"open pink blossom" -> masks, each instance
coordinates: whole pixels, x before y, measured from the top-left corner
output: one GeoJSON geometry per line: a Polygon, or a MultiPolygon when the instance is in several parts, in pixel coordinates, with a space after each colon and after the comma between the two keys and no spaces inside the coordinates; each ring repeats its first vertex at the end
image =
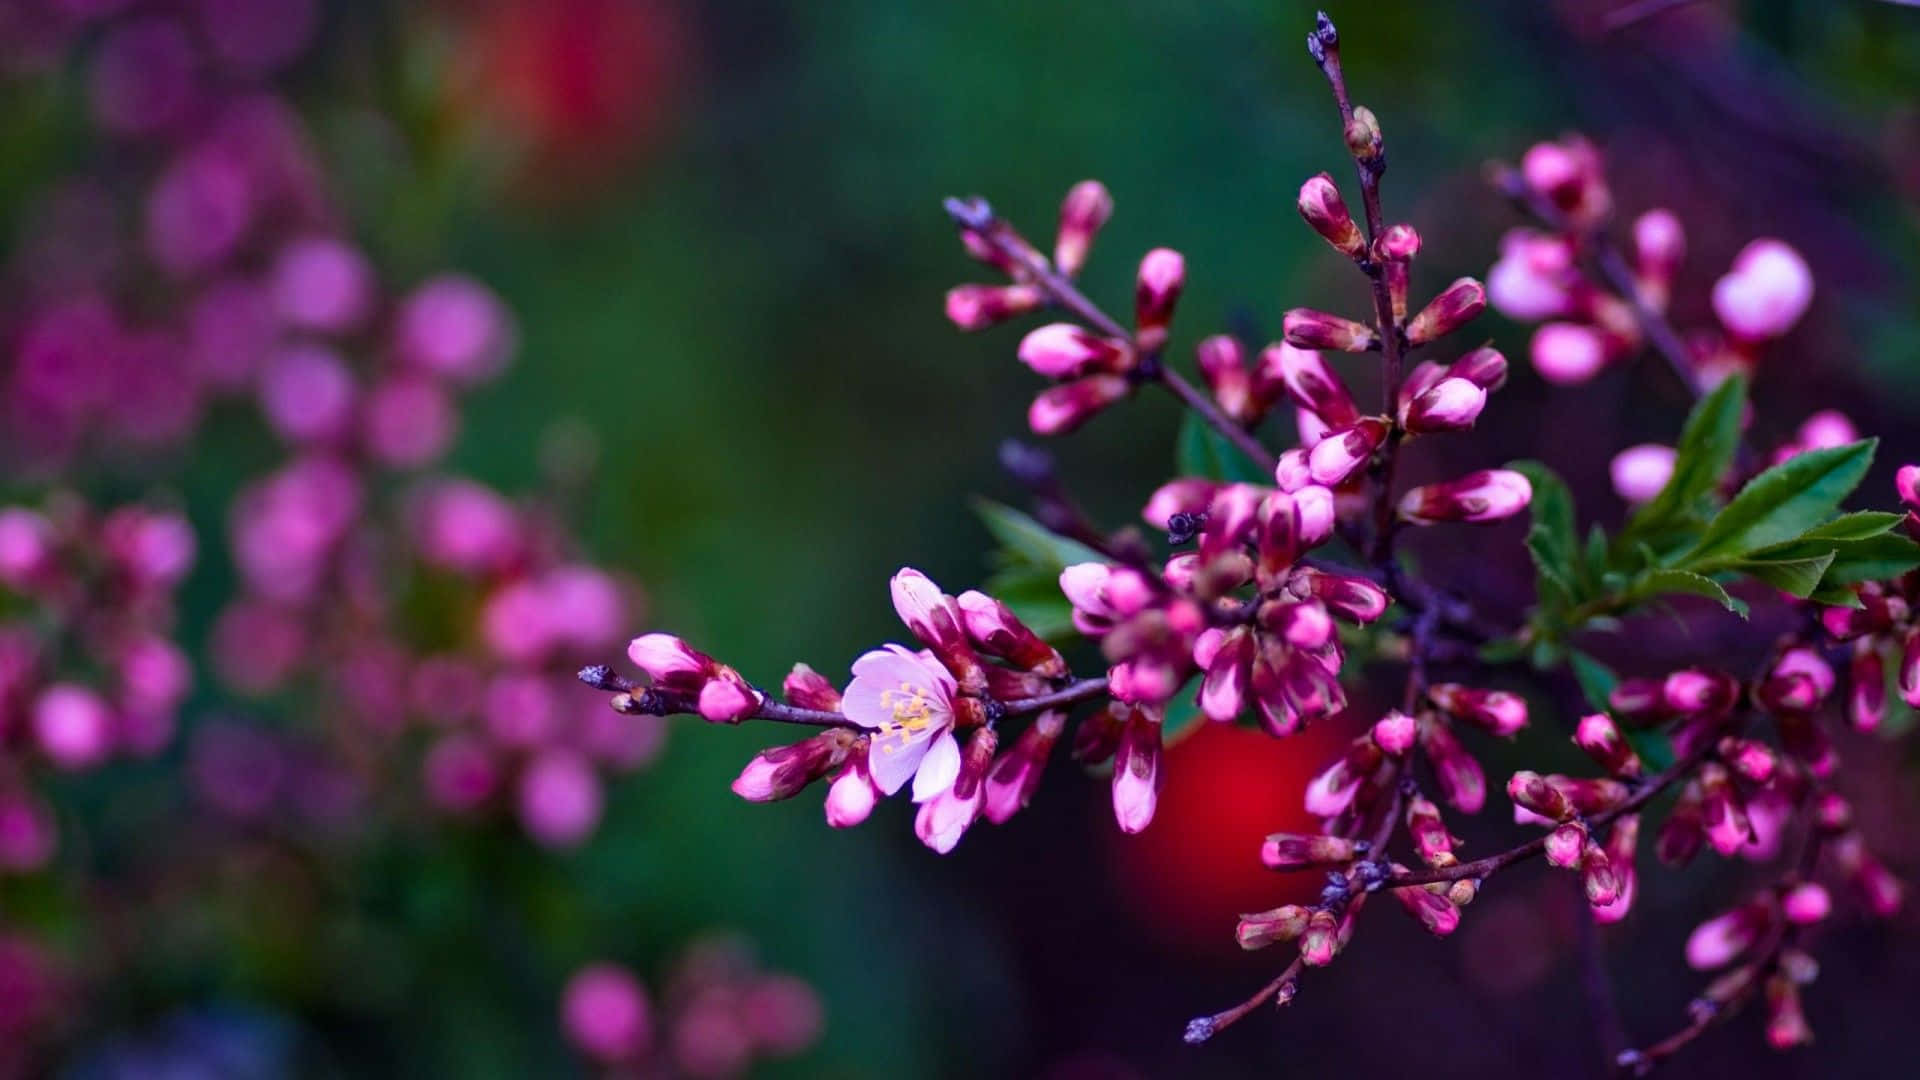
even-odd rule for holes
{"type": "Polygon", "coordinates": [[[951,787],[960,769],[960,748],[954,736],[953,696],[957,688],[953,678],[937,661],[892,644],[862,655],[852,666],[854,678],[844,692],[843,709],[849,719],[873,731],[869,753],[869,767],[873,782],[884,794],[893,795],[912,777],[914,802],[925,802],[951,787]]]}

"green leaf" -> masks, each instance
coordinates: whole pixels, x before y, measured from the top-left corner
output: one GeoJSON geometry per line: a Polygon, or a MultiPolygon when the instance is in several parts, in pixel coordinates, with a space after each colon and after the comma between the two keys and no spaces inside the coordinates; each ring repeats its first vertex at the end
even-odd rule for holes
{"type": "Polygon", "coordinates": [[[1197,731],[1208,722],[1197,705],[1197,687],[1200,676],[1196,675],[1167,703],[1162,724],[1162,739],[1164,745],[1171,747],[1197,731]]]}
{"type": "Polygon", "coordinates": [[[1573,674],[1589,704],[1594,710],[1605,712],[1610,710],[1610,695],[1619,682],[1618,676],[1610,667],[1591,655],[1579,650],[1571,650],[1567,658],[1573,674]]]}
{"type": "Polygon", "coordinates": [[[1760,474],[1747,484],[1712,521],[1696,545],[1678,560],[1678,567],[1699,570],[1721,566],[1753,551],[1797,537],[1829,516],[1864,477],[1871,463],[1876,441],[1870,439],[1838,447],[1804,452],[1760,474]]]}
{"type": "Polygon", "coordinates": [[[1579,548],[1573,499],[1567,486],[1553,470],[1538,461],[1524,460],[1510,463],[1507,467],[1527,477],[1533,492],[1530,504],[1531,524],[1525,541],[1538,573],[1538,594],[1542,605],[1556,609],[1573,606],[1583,594],[1580,584],[1586,576],[1578,559],[1579,548]]]}
{"type": "Polygon", "coordinates": [[[1744,619],[1748,616],[1749,608],[1745,602],[1731,596],[1721,584],[1701,574],[1679,570],[1657,570],[1640,579],[1634,590],[1636,596],[1648,598],[1660,595],[1679,593],[1704,597],[1712,600],[1744,619]]]}
{"type": "Polygon", "coordinates": [[[1091,561],[1107,561],[1100,553],[1079,542],[1052,532],[1028,515],[992,500],[976,499],[972,505],[990,533],[1020,563],[1035,568],[1057,572],[1069,565],[1091,561]]]}
{"type": "Polygon", "coordinates": [[[1250,459],[1227,439],[1193,412],[1189,411],[1184,417],[1176,442],[1176,465],[1179,475],[1204,477],[1218,482],[1236,482],[1269,485],[1273,483],[1272,475],[1250,459]]]}
{"type": "Polygon", "coordinates": [[[1835,558],[1823,580],[1822,585],[1849,585],[1869,581],[1891,579],[1920,566],[1920,545],[1903,536],[1884,534],[1835,545],[1835,558]]]}
{"type": "Polygon", "coordinates": [[[1727,379],[1694,406],[1684,426],[1676,448],[1675,471],[1664,488],[1630,518],[1622,535],[1643,536],[1662,532],[1697,515],[1704,500],[1713,494],[1739,446],[1741,416],[1746,405],[1747,389],[1745,377],[1736,375],[1727,379]]]}
{"type": "Polygon", "coordinates": [[[1904,514],[1876,511],[1861,511],[1844,514],[1808,530],[1802,534],[1801,539],[1829,539],[1839,541],[1853,541],[1864,540],[1883,535],[1899,525],[1905,518],[1904,514]]]}
{"type": "Polygon", "coordinates": [[[1769,560],[1741,560],[1732,564],[1731,568],[1801,598],[1809,597],[1819,586],[1823,577],[1836,557],[1830,552],[1813,558],[1769,560]]]}

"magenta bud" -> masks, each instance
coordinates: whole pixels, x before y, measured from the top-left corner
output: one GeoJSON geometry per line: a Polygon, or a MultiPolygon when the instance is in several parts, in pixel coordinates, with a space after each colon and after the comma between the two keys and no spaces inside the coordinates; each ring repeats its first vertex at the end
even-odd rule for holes
{"type": "Polygon", "coordinates": [[[1038,374],[1054,379],[1071,379],[1094,371],[1117,372],[1132,367],[1132,352],[1125,343],[1099,336],[1084,328],[1071,323],[1053,323],[1032,330],[1023,338],[1018,351],[1019,359],[1038,374]]]}
{"type": "Polygon", "coordinates": [[[1340,948],[1340,925],[1333,913],[1324,909],[1312,911],[1300,940],[1300,957],[1307,966],[1324,966],[1330,963],[1340,948]]]}
{"type": "Polygon", "coordinates": [[[841,704],[841,694],[826,678],[804,663],[796,663],[783,682],[783,695],[788,702],[798,707],[831,712],[839,711],[841,704]]]}
{"type": "Polygon", "coordinates": [[[1449,935],[1458,927],[1461,916],[1460,911],[1444,894],[1430,891],[1424,887],[1409,887],[1392,890],[1393,895],[1407,913],[1416,919],[1432,934],[1443,937],[1449,935]]]}
{"type": "Polygon", "coordinates": [[[1662,686],[1663,703],[1668,711],[1683,714],[1720,714],[1732,707],[1739,694],[1738,684],[1731,676],[1718,672],[1699,669],[1686,669],[1669,674],[1662,686]]]}
{"type": "Polygon", "coordinates": [[[1344,754],[1310,781],[1305,792],[1305,807],[1309,813],[1326,818],[1336,817],[1349,809],[1361,784],[1380,762],[1379,750],[1367,739],[1360,739],[1344,754]]]}
{"type": "Polygon", "coordinates": [[[1010,751],[996,760],[986,779],[985,815],[995,824],[1001,824],[1029,803],[1040,782],[1053,748],[1064,730],[1066,714],[1056,709],[1040,714],[1019,737],[1010,751]]]}
{"type": "Polygon", "coordinates": [[[1045,305],[1046,295],[1036,286],[1028,284],[998,285],[966,284],[949,289],[945,301],[945,311],[948,319],[963,331],[975,331],[987,328],[1039,309],[1045,305]]]}
{"type": "Polygon", "coordinates": [[[1144,256],[1138,270],[1135,298],[1136,325],[1142,349],[1152,350],[1165,342],[1165,330],[1184,286],[1185,276],[1185,261],[1181,253],[1165,248],[1155,248],[1144,256]]]}
{"type": "Polygon", "coordinates": [[[1733,788],[1726,768],[1710,764],[1701,769],[1699,783],[1701,794],[1701,827],[1709,843],[1723,856],[1731,856],[1753,840],[1754,832],[1744,802],[1733,788]]]}
{"type": "Polygon", "coordinates": [[[1208,510],[1221,485],[1211,480],[1199,477],[1182,477],[1168,482],[1154,491],[1142,511],[1142,517],[1149,524],[1162,531],[1168,530],[1175,514],[1197,514],[1208,510]]]}
{"type": "Polygon", "coordinates": [[[1878,730],[1885,714],[1886,704],[1884,664],[1875,643],[1870,640],[1857,643],[1850,666],[1848,705],[1849,718],[1856,729],[1865,732],[1878,730]]]}
{"type": "Polygon", "coordinates": [[[1253,950],[1297,939],[1306,931],[1311,914],[1310,910],[1299,905],[1286,905],[1269,911],[1241,915],[1236,931],[1236,937],[1242,949],[1253,950]]]}
{"type": "Polygon", "coordinates": [[[1376,242],[1374,250],[1375,257],[1381,261],[1406,262],[1415,257],[1421,249],[1421,237],[1411,224],[1396,224],[1386,228],[1376,242]]]}
{"type": "Polygon", "coordinates": [[[1309,411],[1326,424],[1341,427],[1349,426],[1359,420],[1360,414],[1350,391],[1321,354],[1313,349],[1283,343],[1267,347],[1262,354],[1262,369],[1276,371],[1288,395],[1299,407],[1309,411]]]}
{"type": "Polygon", "coordinates": [[[760,703],[759,695],[731,668],[720,666],[700,689],[697,698],[697,708],[702,717],[712,723],[739,723],[758,710],[760,703]]]}
{"type": "Polygon", "coordinates": [[[646,1053],[654,1037],[654,1022],[643,985],[629,970],[616,964],[600,963],[581,968],[568,980],[561,998],[561,1020],[565,1035],[577,1050],[601,1063],[611,1065],[633,1061],[646,1053]]]}
{"type": "Polygon", "coordinates": [[[1401,519],[1420,525],[1448,522],[1482,523],[1500,520],[1517,514],[1529,505],[1532,493],[1530,484],[1524,475],[1510,470],[1487,470],[1469,474],[1451,482],[1416,487],[1404,495],[1397,506],[1401,519]]]}
{"type": "Polygon", "coordinates": [[[1120,703],[1116,702],[1082,719],[1076,728],[1070,754],[1076,762],[1090,765],[1104,762],[1113,756],[1118,746],[1130,708],[1120,703]]]}
{"type": "Polygon", "coordinates": [[[1545,841],[1544,854],[1549,864],[1561,868],[1576,869],[1581,865],[1582,855],[1589,839],[1586,827],[1578,822],[1566,822],[1555,827],[1548,835],[1545,841]]]}
{"type": "Polygon", "coordinates": [[[1486,292],[1481,282],[1468,276],[1454,281],[1406,324],[1406,336],[1409,343],[1415,346],[1430,342],[1463,326],[1483,311],[1486,305],[1486,292]]]}
{"type": "Polygon", "coordinates": [[[858,739],[849,754],[846,766],[830,786],[824,806],[827,823],[833,828],[848,828],[858,825],[868,818],[882,793],[872,780],[868,764],[869,741],[864,737],[858,739]]]}
{"type": "Polygon", "coordinates": [[[1583,887],[1588,903],[1595,908],[1607,907],[1615,903],[1620,893],[1620,883],[1606,851],[1598,844],[1589,839],[1582,853],[1580,866],[1583,887]]]}
{"type": "Polygon", "coordinates": [[[1896,473],[1896,490],[1901,500],[1912,510],[1920,510],[1920,465],[1907,464],[1901,466],[1896,473]]]}
{"type": "Polygon", "coordinates": [[[42,690],[31,706],[31,733],[42,753],[57,767],[64,770],[83,770],[102,763],[113,750],[114,716],[108,703],[92,689],[77,683],[55,683],[42,690]]]}
{"type": "Polygon", "coordinates": [[[1362,258],[1366,249],[1366,241],[1345,204],[1335,183],[1329,175],[1324,172],[1306,180],[1300,188],[1297,205],[1299,212],[1312,229],[1337,250],[1354,259],[1362,258]]]}
{"type": "Polygon", "coordinates": [[[1677,453],[1674,447],[1657,444],[1642,444],[1624,450],[1612,459],[1609,471],[1613,489],[1620,498],[1630,504],[1641,504],[1652,500],[1666,486],[1674,471],[1677,453]]]}
{"type": "Polygon", "coordinates": [[[1418,726],[1413,716],[1394,709],[1374,724],[1370,734],[1375,745],[1384,753],[1396,758],[1404,756],[1412,747],[1416,739],[1418,726]]]}
{"type": "Polygon", "coordinates": [[[1577,385],[1588,381],[1598,374],[1612,357],[1615,348],[1603,332],[1591,326],[1566,322],[1550,322],[1540,326],[1531,338],[1530,357],[1541,378],[1558,385],[1577,385]]]}
{"type": "Polygon", "coordinates": [[[1448,376],[1411,401],[1402,412],[1401,425],[1412,434],[1426,434],[1464,430],[1471,428],[1486,404],[1487,391],[1467,379],[1448,376]]]}
{"type": "Polygon", "coordinates": [[[1397,414],[1404,418],[1413,401],[1432,389],[1449,376],[1447,367],[1433,361],[1423,361],[1412,368],[1402,380],[1397,399],[1397,414]]]}
{"type": "Polygon", "coordinates": [[[976,590],[961,593],[956,602],[967,638],[980,651],[1007,661],[1021,669],[1048,677],[1059,677],[1067,674],[1067,666],[1058,651],[1044,641],[1002,602],[976,590]]]}
{"type": "Polygon", "coordinates": [[[1716,282],[1711,299],[1716,316],[1732,337],[1752,343],[1782,336],[1799,320],[1810,304],[1814,289],[1813,275],[1806,262],[1793,247],[1777,239],[1765,238],[1752,241],[1736,255],[1730,272],[1716,282]]]}
{"type": "Polygon", "coordinates": [[[1314,482],[1329,487],[1336,487],[1367,466],[1373,455],[1385,441],[1390,431],[1388,423],[1381,417],[1364,417],[1345,430],[1332,432],[1312,448],[1308,456],[1310,472],[1314,482]]]}
{"type": "Polygon", "coordinates": [[[1125,376],[1111,374],[1096,374],[1053,387],[1036,396],[1028,412],[1029,427],[1038,435],[1055,435],[1067,433],[1077,428],[1106,408],[1127,396],[1131,388],[1125,376]]]}
{"type": "Polygon", "coordinates": [[[1075,185],[1063,200],[1053,262],[1060,272],[1070,277],[1076,275],[1083,266],[1094,238],[1110,217],[1113,209],[1113,200],[1105,186],[1098,181],[1088,180],[1075,185]]]}
{"type": "Polygon", "coordinates": [[[1512,776],[1507,786],[1508,795],[1516,805],[1542,817],[1555,821],[1564,821],[1572,817],[1575,811],[1572,803],[1564,791],[1537,772],[1522,770],[1512,776]]]}
{"type": "Polygon", "coordinates": [[[1198,703],[1201,710],[1211,721],[1224,722],[1234,719],[1244,710],[1250,682],[1255,645],[1252,633],[1246,627],[1237,627],[1219,636],[1209,658],[1203,665],[1206,673],[1200,689],[1198,703]]]}
{"type": "Polygon", "coordinates": [[[1430,717],[1421,726],[1421,745],[1433,768],[1442,793],[1449,805],[1465,813],[1476,814],[1485,806],[1486,784],[1483,770],[1476,758],[1463,746],[1445,723],[1430,717]]]}
{"type": "Polygon", "coordinates": [[[1466,379],[1490,393],[1498,390],[1506,383],[1508,372],[1508,362],[1502,353],[1491,347],[1483,346],[1468,353],[1456,360],[1446,368],[1446,376],[1466,379]]]}
{"type": "Polygon", "coordinates": [[[1356,623],[1369,623],[1383,615],[1391,601],[1385,590],[1368,579],[1306,568],[1295,574],[1295,582],[1304,585],[1308,594],[1318,599],[1336,614],[1356,623]]]}
{"type": "Polygon", "coordinates": [[[1603,712],[1584,716],[1577,725],[1574,742],[1606,770],[1616,776],[1637,778],[1643,775],[1644,767],[1638,755],[1610,717],[1603,712]]]}
{"type": "Polygon", "coordinates": [[[1443,867],[1456,864],[1458,860],[1453,851],[1455,840],[1448,831],[1436,805],[1423,796],[1417,794],[1406,800],[1405,821],[1416,851],[1424,863],[1433,867],[1443,867]]]}
{"type": "Polygon", "coordinates": [[[1697,970],[1714,970],[1730,963],[1754,945],[1771,924],[1772,910],[1769,904],[1755,900],[1701,923],[1689,936],[1685,949],[1688,965],[1697,970]]]}
{"type": "Polygon", "coordinates": [[[1647,727],[1666,719],[1668,715],[1663,682],[1659,680],[1639,678],[1621,680],[1609,694],[1608,705],[1612,712],[1633,727],[1647,727]]]}
{"type": "Polygon", "coordinates": [[[1765,997],[1767,1009],[1766,1037],[1769,1045],[1776,1050],[1786,1050],[1813,1042],[1813,1032],[1805,1017],[1798,985],[1782,971],[1768,978],[1765,985],[1765,997]]]}
{"type": "Polygon", "coordinates": [[[1671,280],[1685,253],[1685,236],[1683,227],[1675,214],[1662,208],[1645,211],[1632,223],[1638,275],[1643,285],[1652,284],[1663,287],[1671,280]]]}
{"type": "Polygon", "coordinates": [[[1457,719],[1469,722],[1497,736],[1509,737],[1528,725],[1528,711],[1525,699],[1506,691],[1469,688],[1455,683],[1440,683],[1429,688],[1428,697],[1441,709],[1457,719]]]}
{"type": "Polygon", "coordinates": [[[836,728],[791,745],[769,748],[753,758],[732,785],[732,790],[743,799],[756,802],[776,801],[792,797],[843,764],[858,736],[849,729],[836,728]]]}
{"type": "Polygon", "coordinates": [[[1246,424],[1256,419],[1264,412],[1267,404],[1256,392],[1252,375],[1247,369],[1244,349],[1238,340],[1229,335],[1221,334],[1203,339],[1196,348],[1197,366],[1215,400],[1229,417],[1246,424]]]}
{"type": "Polygon", "coordinates": [[[1897,913],[1902,906],[1904,889],[1901,883],[1865,845],[1864,840],[1858,832],[1847,832],[1831,844],[1835,863],[1861,896],[1872,913],[1886,919],[1897,913]]]}
{"type": "Polygon", "coordinates": [[[1527,184],[1555,204],[1577,229],[1596,225],[1609,213],[1612,204],[1597,150],[1583,138],[1573,136],[1556,143],[1540,143],[1529,149],[1521,161],[1521,173],[1527,184]]]}
{"type": "Polygon", "coordinates": [[[891,597],[897,615],[913,634],[933,652],[964,689],[976,692],[985,689],[984,672],[962,627],[963,617],[958,603],[918,570],[908,567],[897,571],[890,582],[891,597]]]}
{"type": "Polygon", "coordinates": [[[662,633],[652,633],[633,639],[628,648],[629,660],[650,676],[656,685],[691,692],[697,691],[715,665],[711,658],[691,648],[680,638],[662,633]]]}
{"type": "Polygon", "coordinates": [[[1261,861],[1270,869],[1288,871],[1313,867],[1344,864],[1353,860],[1358,852],[1356,842],[1336,836],[1277,833],[1267,837],[1261,848],[1261,861]]]}
{"type": "Polygon", "coordinates": [[[1282,318],[1285,343],[1300,349],[1327,349],[1344,352],[1363,352],[1379,348],[1379,338],[1374,329],[1364,324],[1332,314],[1304,308],[1296,308],[1286,312],[1282,318]]]}
{"type": "Polygon", "coordinates": [[[1850,828],[1853,822],[1852,807],[1845,797],[1836,792],[1825,791],[1816,794],[1812,801],[1812,817],[1816,827],[1829,832],[1840,832],[1850,828]]]}
{"type": "Polygon", "coordinates": [[[1146,828],[1154,816],[1161,781],[1162,736],[1160,719],[1144,709],[1134,709],[1127,720],[1115,752],[1112,790],[1115,818],[1123,833],[1138,833],[1146,828]]]}
{"type": "Polygon", "coordinates": [[[1789,922],[1803,926],[1817,923],[1827,918],[1831,911],[1831,898],[1825,887],[1815,882],[1803,882],[1788,889],[1781,897],[1782,910],[1789,922]]]}

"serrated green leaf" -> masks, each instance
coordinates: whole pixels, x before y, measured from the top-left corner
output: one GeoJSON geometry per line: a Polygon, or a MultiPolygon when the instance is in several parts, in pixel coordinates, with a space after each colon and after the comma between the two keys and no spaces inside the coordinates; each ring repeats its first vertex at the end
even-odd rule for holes
{"type": "Polygon", "coordinates": [[[1757,550],[1792,539],[1826,519],[1863,479],[1872,461],[1876,440],[1868,439],[1843,446],[1804,452],[1763,472],[1747,484],[1710,523],[1695,547],[1677,560],[1678,568],[1707,570],[1757,550]]]}
{"type": "Polygon", "coordinates": [[[1852,585],[1867,581],[1888,580],[1920,566],[1920,545],[1903,536],[1883,534],[1836,545],[1834,561],[1823,579],[1822,585],[1852,585]]]}
{"type": "Polygon", "coordinates": [[[1542,605],[1551,609],[1563,609],[1577,604],[1583,592],[1584,568],[1580,565],[1574,506],[1570,491],[1558,475],[1543,463],[1527,460],[1509,463],[1507,467],[1527,477],[1533,492],[1530,504],[1531,523],[1525,542],[1537,572],[1539,599],[1542,605]]]}
{"type": "Polygon", "coordinates": [[[1568,659],[1570,668],[1590,706],[1597,711],[1610,711],[1610,695],[1619,682],[1618,675],[1607,665],[1587,653],[1576,649],[1569,652],[1568,659]]]}
{"type": "Polygon", "coordinates": [[[1636,595],[1648,598],[1668,594],[1687,594],[1709,598],[1744,619],[1748,616],[1749,608],[1745,602],[1731,596],[1721,584],[1701,574],[1678,570],[1657,570],[1641,578],[1634,590],[1636,595]]]}
{"type": "Polygon", "coordinates": [[[1816,590],[1835,557],[1832,551],[1814,558],[1767,560],[1741,560],[1731,564],[1730,568],[1804,599],[1816,590]]]}
{"type": "Polygon", "coordinates": [[[1676,524],[1698,516],[1704,501],[1713,494],[1738,449],[1741,419],[1747,396],[1746,379],[1737,375],[1724,380],[1714,391],[1699,401],[1691,411],[1677,443],[1674,473],[1664,488],[1629,519],[1622,536],[1644,537],[1667,531],[1676,524]]]}
{"type": "Polygon", "coordinates": [[[1806,599],[1822,605],[1852,608],[1860,608],[1864,606],[1857,593],[1850,587],[1823,581],[1806,599]]]}
{"type": "Polygon", "coordinates": [[[1188,411],[1184,417],[1176,442],[1176,468],[1181,475],[1204,477],[1215,481],[1272,485],[1273,476],[1250,459],[1228,440],[1193,412],[1188,411]]]}
{"type": "Polygon", "coordinates": [[[1883,535],[1899,525],[1905,518],[1904,514],[1876,511],[1860,511],[1843,514],[1827,522],[1813,527],[1802,534],[1801,539],[1829,539],[1839,541],[1859,541],[1883,535]]]}
{"type": "Polygon", "coordinates": [[[1018,563],[1041,569],[1050,569],[1057,572],[1069,565],[1091,561],[1106,561],[1100,553],[1077,541],[1054,533],[1026,514],[1000,503],[985,499],[974,499],[973,508],[992,535],[1018,563]]]}

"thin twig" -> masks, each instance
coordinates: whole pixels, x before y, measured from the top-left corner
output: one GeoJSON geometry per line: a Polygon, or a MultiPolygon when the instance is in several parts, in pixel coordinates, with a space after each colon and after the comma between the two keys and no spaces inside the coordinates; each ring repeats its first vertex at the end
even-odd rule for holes
{"type": "MultiPolygon", "coordinates": [[[[698,715],[698,694],[659,687],[641,687],[598,665],[581,670],[579,680],[598,689],[619,692],[613,703],[616,710],[633,715],[698,715]]],[[[1104,695],[1109,687],[1107,677],[1078,679],[1057,690],[1037,696],[998,702],[1001,716],[1017,717],[1070,706],[1104,695]]],[[[803,708],[775,701],[771,696],[755,688],[760,703],[754,712],[741,719],[753,719],[820,728],[863,728],[841,712],[803,708]]]]}

